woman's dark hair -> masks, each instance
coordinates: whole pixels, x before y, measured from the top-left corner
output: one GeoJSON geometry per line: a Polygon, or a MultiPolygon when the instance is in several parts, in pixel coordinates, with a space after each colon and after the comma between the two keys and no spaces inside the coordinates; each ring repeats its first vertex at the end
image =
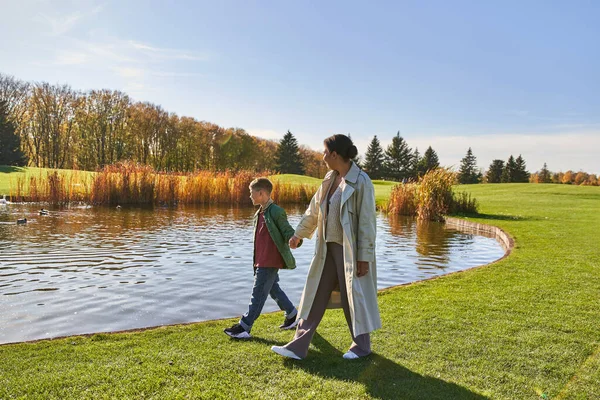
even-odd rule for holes
{"type": "Polygon", "coordinates": [[[335,152],[343,158],[346,162],[354,158],[358,155],[358,151],[356,147],[348,136],[341,134],[336,134],[324,140],[325,145],[330,152],[335,152]]]}

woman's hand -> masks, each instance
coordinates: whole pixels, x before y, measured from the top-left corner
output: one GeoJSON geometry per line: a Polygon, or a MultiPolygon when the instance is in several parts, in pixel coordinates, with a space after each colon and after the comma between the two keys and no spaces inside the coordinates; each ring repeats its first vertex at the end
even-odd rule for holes
{"type": "Polygon", "coordinates": [[[360,277],[365,276],[369,271],[369,262],[363,261],[358,261],[357,264],[357,276],[360,277]]]}
{"type": "Polygon", "coordinates": [[[299,245],[301,239],[294,235],[289,241],[289,246],[291,249],[295,249],[298,247],[298,243],[299,245]]]}

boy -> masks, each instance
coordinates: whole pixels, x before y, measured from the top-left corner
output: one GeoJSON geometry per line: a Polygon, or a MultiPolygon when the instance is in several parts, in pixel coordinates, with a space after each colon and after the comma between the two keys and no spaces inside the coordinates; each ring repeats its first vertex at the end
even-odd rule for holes
{"type": "Polygon", "coordinates": [[[268,295],[274,299],[281,310],[285,310],[285,319],[280,329],[293,329],[297,324],[297,310],[280,287],[278,273],[279,269],[292,269],[296,268],[294,258],[289,247],[289,240],[294,234],[294,230],[289,224],[285,211],[280,207],[273,203],[271,196],[273,185],[267,178],[258,178],[250,183],[250,195],[253,205],[260,205],[259,209],[254,216],[254,252],[253,261],[255,278],[248,311],[243,315],[238,323],[223,331],[231,337],[239,339],[247,339],[251,337],[250,332],[254,321],[259,317],[268,295]]]}

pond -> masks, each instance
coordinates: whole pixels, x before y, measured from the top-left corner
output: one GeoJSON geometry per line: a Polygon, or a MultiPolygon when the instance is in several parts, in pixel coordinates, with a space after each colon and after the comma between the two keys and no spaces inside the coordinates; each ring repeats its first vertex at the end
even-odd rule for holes
{"type": "MultiPolygon", "coordinates": [[[[253,280],[252,257],[252,207],[235,208],[223,207],[136,208],[76,207],[51,209],[48,216],[38,215],[39,205],[17,203],[0,207],[0,343],[4,343],[96,332],[104,332],[238,316],[246,311],[253,280]],[[27,218],[27,224],[16,225],[18,218],[27,218]]],[[[495,239],[460,232],[436,223],[417,225],[415,219],[378,214],[377,225],[378,288],[384,288],[489,263],[503,256],[504,250],[495,239]]],[[[293,302],[298,304],[314,248],[314,240],[306,240],[301,248],[294,251],[298,267],[292,271],[280,271],[281,285],[293,302]]],[[[287,207],[291,225],[296,227],[304,208],[287,207]]],[[[264,307],[265,312],[278,310],[276,304],[270,298],[264,307]]]]}

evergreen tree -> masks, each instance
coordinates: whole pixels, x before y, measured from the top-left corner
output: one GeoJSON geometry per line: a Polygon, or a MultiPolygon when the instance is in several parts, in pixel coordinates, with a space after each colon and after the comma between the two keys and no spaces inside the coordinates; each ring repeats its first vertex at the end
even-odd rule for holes
{"type": "Polygon", "coordinates": [[[548,164],[544,163],[543,167],[539,173],[539,183],[551,183],[552,181],[552,177],[550,172],[547,167],[547,165],[548,164]]]}
{"type": "Polygon", "coordinates": [[[513,156],[511,155],[508,160],[505,166],[502,174],[501,181],[503,183],[508,183],[515,182],[516,177],[517,175],[516,170],[517,172],[517,165],[515,160],[513,156]]]}
{"type": "Polygon", "coordinates": [[[365,156],[365,160],[363,164],[363,169],[367,172],[371,179],[379,179],[383,176],[384,162],[384,153],[376,134],[368,146],[365,156]]]}
{"type": "Polygon", "coordinates": [[[27,158],[20,148],[21,142],[20,138],[16,133],[14,123],[9,120],[8,111],[8,106],[6,101],[0,101],[0,165],[21,166],[25,166],[28,162],[27,158]]]}
{"type": "Polygon", "coordinates": [[[521,155],[518,156],[515,162],[515,178],[514,182],[518,182],[525,183],[529,182],[530,173],[526,170],[526,165],[525,161],[522,157],[521,155]]]}
{"type": "Polygon", "coordinates": [[[502,160],[496,159],[492,161],[486,174],[487,183],[500,183],[502,180],[502,176],[504,168],[504,161],[502,160]]]}
{"type": "Polygon", "coordinates": [[[412,171],[412,160],[413,158],[412,151],[404,139],[400,135],[399,130],[397,134],[393,139],[391,144],[387,148],[385,152],[384,164],[385,176],[393,180],[399,181],[411,177],[412,171]]]}
{"type": "Polygon", "coordinates": [[[435,152],[430,145],[425,152],[423,158],[418,162],[417,170],[420,177],[425,174],[432,169],[439,168],[439,160],[436,152],[435,152]]]}
{"type": "Polygon", "coordinates": [[[482,175],[477,169],[476,158],[473,154],[470,146],[466,155],[461,161],[461,165],[459,170],[458,177],[459,183],[464,184],[469,184],[478,183],[481,181],[482,175]]]}
{"type": "Polygon", "coordinates": [[[277,172],[285,174],[294,174],[303,175],[305,170],[302,161],[297,141],[293,134],[288,130],[279,144],[276,154],[276,168],[277,172]]]}

